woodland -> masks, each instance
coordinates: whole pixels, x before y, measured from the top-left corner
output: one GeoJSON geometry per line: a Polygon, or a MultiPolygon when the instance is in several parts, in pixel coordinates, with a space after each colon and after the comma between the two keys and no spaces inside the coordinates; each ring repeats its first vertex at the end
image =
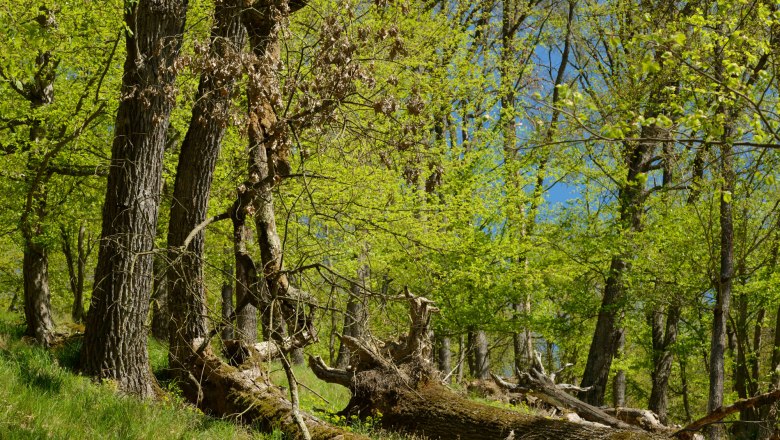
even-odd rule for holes
{"type": "Polygon", "coordinates": [[[50,351],[67,344],[75,348],[77,373],[112,387],[127,399],[160,400],[173,393],[207,415],[297,439],[364,438],[348,421],[372,420],[386,432],[431,439],[780,439],[780,2],[773,0],[111,0],[5,0],[0,8],[0,305],[22,322],[26,342],[50,351]],[[301,407],[299,368],[309,368],[319,381],[350,391],[349,403],[336,415],[301,407]],[[153,343],[167,347],[166,385],[152,372],[148,346],[153,343]],[[268,380],[272,362],[288,379],[282,388],[268,380]]]}

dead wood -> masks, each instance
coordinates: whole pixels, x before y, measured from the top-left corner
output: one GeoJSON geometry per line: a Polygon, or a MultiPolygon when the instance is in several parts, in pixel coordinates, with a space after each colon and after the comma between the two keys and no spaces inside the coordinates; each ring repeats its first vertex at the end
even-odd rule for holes
{"type": "MultiPolygon", "coordinates": [[[[206,413],[222,417],[233,418],[243,423],[251,424],[264,431],[279,430],[283,432],[286,438],[297,439],[304,438],[295,420],[296,416],[291,403],[280,388],[273,385],[263,369],[250,365],[242,369],[227,364],[214,354],[209,347],[201,350],[202,341],[197,341],[193,345],[192,355],[187,360],[185,376],[190,378],[179,384],[182,390],[189,400],[197,403],[198,408],[206,413]]],[[[311,415],[301,412],[297,415],[302,419],[312,439],[365,439],[365,437],[353,434],[325,422],[311,415]]]]}
{"type": "Polygon", "coordinates": [[[384,428],[410,432],[433,439],[459,438],[463,440],[546,438],[560,440],[577,439],[650,439],[659,437],[636,429],[617,429],[587,425],[523,414],[478,403],[457,394],[442,384],[439,376],[430,360],[431,345],[428,330],[432,314],[438,311],[430,300],[412,295],[407,289],[404,294],[409,303],[411,321],[409,334],[396,341],[380,342],[340,335],[341,342],[347,345],[352,356],[350,366],[345,369],[331,368],[319,357],[310,357],[309,362],[311,368],[320,379],[348,387],[352,394],[349,404],[340,414],[347,416],[379,416],[384,428]]]}
{"type": "Polygon", "coordinates": [[[746,409],[759,407],[773,403],[780,400],[780,388],[773,391],[750,398],[740,400],[730,406],[718,408],[707,415],[691,423],[682,429],[673,434],[674,436],[684,440],[693,438],[694,433],[705,427],[721,420],[729,415],[746,409]]]}

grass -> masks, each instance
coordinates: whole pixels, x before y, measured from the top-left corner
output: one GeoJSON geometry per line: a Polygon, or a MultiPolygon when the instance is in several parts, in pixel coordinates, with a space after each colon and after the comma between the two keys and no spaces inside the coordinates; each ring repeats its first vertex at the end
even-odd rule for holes
{"type": "MultiPolygon", "coordinates": [[[[0,316],[0,439],[61,439],[84,438],[119,439],[262,439],[274,437],[264,436],[230,422],[207,417],[175,396],[161,402],[147,402],[119,395],[110,383],[97,384],[65,367],[75,365],[79,347],[69,343],[51,352],[22,341],[23,326],[19,322],[18,316],[2,312],[0,316]]],[[[151,343],[150,354],[154,368],[161,371],[165,361],[165,347],[158,343],[151,343]]]]}

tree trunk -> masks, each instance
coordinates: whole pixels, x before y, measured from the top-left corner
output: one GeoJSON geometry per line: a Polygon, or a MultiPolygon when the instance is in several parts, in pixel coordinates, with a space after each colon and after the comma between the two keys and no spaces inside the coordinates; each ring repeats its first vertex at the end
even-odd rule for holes
{"type": "Polygon", "coordinates": [[[91,376],[116,380],[121,391],[144,397],[154,396],[156,386],[148,364],[146,321],[152,284],[152,254],[157,225],[161,184],[163,155],[170,113],[176,99],[170,91],[175,85],[176,73],[173,67],[181,46],[187,3],[180,0],[141,0],[125,9],[127,55],[124,66],[122,96],[117,113],[111,162],[103,211],[102,233],[91,306],[88,314],[81,359],[83,372],[91,376]]]}
{"type": "Polygon", "coordinates": [[[27,243],[24,251],[23,264],[24,290],[24,307],[27,326],[25,334],[34,337],[38,343],[47,346],[51,343],[52,333],[54,326],[51,314],[50,296],[48,280],[48,261],[46,249],[33,243],[27,243]]]}
{"type": "Polygon", "coordinates": [[[168,285],[166,273],[166,262],[162,255],[155,255],[153,263],[153,274],[154,278],[153,285],[153,292],[151,298],[152,315],[150,331],[153,337],[160,341],[168,341],[169,331],[170,315],[168,311],[168,285]]]}
{"type": "MultiPolygon", "coordinates": [[[[624,369],[618,369],[613,380],[613,408],[621,408],[626,406],[626,374],[624,369]]],[[[617,356],[622,357],[625,346],[625,329],[621,327],[618,331],[620,335],[617,347],[617,356]]]]}
{"type": "Polygon", "coordinates": [[[490,368],[489,349],[487,336],[485,330],[477,330],[475,333],[474,345],[475,351],[475,356],[476,378],[482,380],[486,380],[490,378],[490,368]]]}
{"type": "Polygon", "coordinates": [[[240,56],[245,37],[245,30],[241,22],[242,5],[235,1],[226,1],[215,2],[214,22],[212,26],[208,65],[213,67],[202,72],[189,126],[182,145],[174,186],[168,232],[168,256],[170,263],[167,274],[169,288],[168,305],[171,317],[169,331],[169,360],[171,368],[181,368],[179,376],[189,374],[191,352],[194,341],[206,338],[208,333],[207,314],[207,302],[203,279],[205,232],[198,226],[206,220],[211,184],[222,141],[228,122],[233,87],[240,70],[240,56]]]}
{"type": "Polygon", "coordinates": [[[71,237],[65,226],[61,224],[60,229],[61,234],[62,250],[66,260],[69,278],[69,285],[74,298],[73,304],[71,310],[71,317],[75,323],[81,322],[84,314],[83,301],[84,269],[86,257],[84,241],[85,231],[85,226],[82,224],[79,230],[77,242],[77,254],[74,254],[71,244],[71,237]]]}
{"type": "Polygon", "coordinates": [[[636,431],[616,430],[527,415],[516,412],[483,405],[456,394],[439,383],[438,377],[428,359],[431,349],[428,330],[431,314],[437,311],[429,300],[411,295],[407,290],[406,297],[411,305],[410,333],[400,341],[376,345],[370,341],[362,341],[346,336],[342,336],[342,342],[349,345],[353,358],[352,367],[349,371],[327,367],[319,357],[309,359],[310,366],[320,379],[348,387],[352,394],[349,404],[341,413],[346,416],[354,415],[364,417],[381,413],[381,423],[385,428],[406,431],[432,439],[458,438],[462,440],[552,438],[566,440],[571,439],[618,438],[651,439],[654,435],[636,431]]]}
{"type": "Polygon", "coordinates": [[[245,223],[245,218],[233,215],[233,235],[236,273],[235,271],[236,323],[236,335],[239,340],[248,344],[253,344],[257,342],[257,319],[258,311],[252,298],[256,295],[254,291],[260,287],[254,263],[247,249],[247,242],[251,236],[251,230],[245,223]]]}
{"type": "Polygon", "coordinates": [[[442,336],[438,338],[438,354],[437,359],[438,369],[446,378],[446,382],[451,383],[452,381],[452,375],[450,374],[452,371],[452,355],[450,345],[450,337],[446,336],[442,336]]]}
{"type": "MultiPolygon", "coordinates": [[[[48,193],[46,186],[51,174],[46,171],[46,159],[39,163],[40,155],[32,153],[28,161],[26,178],[27,188],[26,201],[20,220],[20,228],[24,242],[23,270],[24,288],[24,305],[26,324],[25,334],[35,338],[38,343],[47,346],[51,343],[53,326],[48,275],[48,250],[41,240],[44,233],[43,224],[47,214],[46,208],[48,193]]],[[[54,85],[57,63],[50,52],[46,51],[37,56],[35,62],[36,73],[32,81],[24,86],[28,89],[27,98],[32,110],[52,104],[54,100],[54,85]]],[[[40,142],[46,137],[46,126],[36,119],[30,124],[29,139],[30,145],[40,142]]],[[[54,21],[46,20],[40,23],[42,33],[46,32],[54,21]]],[[[44,7],[41,12],[50,13],[44,7]]]]}
{"type": "Polygon", "coordinates": [[[221,316],[223,321],[221,327],[221,338],[225,341],[234,339],[235,335],[235,330],[232,319],[234,313],[233,292],[233,284],[228,280],[226,280],[221,287],[221,316]]]}
{"type": "MultiPolygon", "coordinates": [[[[612,257],[594,334],[591,343],[581,385],[582,388],[592,387],[587,391],[578,393],[580,399],[594,406],[602,406],[612,361],[617,352],[622,332],[620,324],[626,293],[623,279],[629,268],[630,250],[612,257]]],[[[627,171],[626,182],[620,189],[618,197],[621,234],[641,230],[644,201],[646,197],[645,178],[657,149],[656,141],[629,143],[624,144],[627,171]]],[[[657,138],[663,136],[664,130],[654,126],[642,126],[641,138],[657,138]]],[[[655,116],[658,109],[651,108],[649,113],[655,116]]]]}
{"type": "Polygon", "coordinates": [[[677,328],[680,316],[680,310],[678,306],[668,306],[664,328],[664,314],[658,310],[654,311],[651,319],[652,341],[653,346],[654,368],[651,374],[652,385],[648,408],[655,413],[663,424],[667,424],[668,418],[668,385],[671,374],[673,360],[672,345],[676,342],[677,334],[677,328]]]}
{"type": "MultiPolygon", "coordinates": [[[[357,283],[352,283],[351,290],[344,317],[343,334],[358,339],[362,338],[364,333],[364,326],[367,319],[367,309],[365,289],[369,276],[369,268],[365,261],[365,257],[363,255],[359,260],[363,260],[357,272],[357,283]]],[[[336,363],[336,368],[346,368],[350,363],[350,356],[348,347],[342,343],[339,347],[336,363]]]]}

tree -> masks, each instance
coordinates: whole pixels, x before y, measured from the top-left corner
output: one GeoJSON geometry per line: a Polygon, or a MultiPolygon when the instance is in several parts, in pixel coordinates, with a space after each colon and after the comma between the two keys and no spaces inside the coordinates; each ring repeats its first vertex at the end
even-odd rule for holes
{"type": "Polygon", "coordinates": [[[180,49],[186,11],[186,2],[175,0],[142,0],[127,7],[125,13],[126,33],[126,55],[121,92],[122,96],[117,112],[109,175],[103,210],[103,221],[95,280],[81,354],[83,371],[93,377],[117,380],[120,390],[146,398],[155,395],[155,383],[148,366],[146,323],[152,279],[153,244],[157,225],[163,154],[169,117],[176,98],[172,94],[176,77],[175,61],[180,49]]]}

